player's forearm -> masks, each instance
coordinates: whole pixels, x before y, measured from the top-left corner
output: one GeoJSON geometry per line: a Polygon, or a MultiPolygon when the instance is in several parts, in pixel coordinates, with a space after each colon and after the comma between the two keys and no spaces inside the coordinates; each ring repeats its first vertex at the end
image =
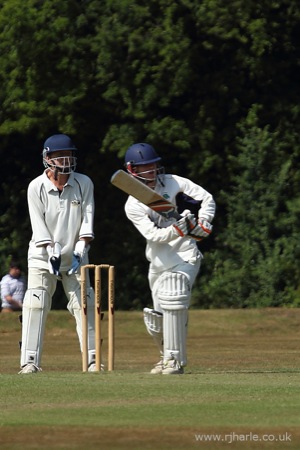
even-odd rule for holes
{"type": "Polygon", "coordinates": [[[129,220],[131,220],[133,224],[145,239],[152,242],[161,243],[165,244],[172,241],[179,237],[175,230],[173,226],[169,226],[164,228],[159,227],[146,216],[142,217],[133,213],[128,212],[128,216],[129,220]]]}
{"type": "Polygon", "coordinates": [[[198,213],[198,217],[206,220],[211,223],[215,215],[216,207],[215,201],[211,195],[208,195],[202,203],[201,207],[198,213]]]}
{"type": "Polygon", "coordinates": [[[6,300],[10,305],[12,307],[19,307],[23,304],[22,303],[16,300],[11,296],[7,296],[6,299],[6,300]]]}

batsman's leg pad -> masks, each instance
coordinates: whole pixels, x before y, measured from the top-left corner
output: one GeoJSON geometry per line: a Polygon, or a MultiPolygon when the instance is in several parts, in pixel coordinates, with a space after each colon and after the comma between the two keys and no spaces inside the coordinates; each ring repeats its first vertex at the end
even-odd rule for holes
{"type": "MultiPolygon", "coordinates": [[[[88,327],[88,353],[89,355],[88,360],[90,364],[95,358],[95,318],[94,291],[92,287],[87,287],[87,305],[88,327]]],[[[79,341],[80,347],[81,352],[82,350],[82,320],[81,309],[80,288],[71,295],[67,307],[70,312],[74,317],[76,322],[76,329],[79,341]]]]}
{"type": "Polygon", "coordinates": [[[165,272],[159,277],[158,284],[158,292],[157,294],[159,298],[161,309],[167,309],[170,307],[171,310],[176,305],[179,309],[182,307],[187,308],[189,305],[191,294],[191,289],[190,282],[188,277],[185,273],[179,272],[165,272]]]}
{"type": "Polygon", "coordinates": [[[35,364],[38,367],[40,367],[46,321],[48,313],[51,308],[51,298],[47,290],[29,289],[26,293],[24,298],[22,316],[22,334],[21,357],[21,367],[29,363],[35,364]]]}
{"type": "Polygon", "coordinates": [[[164,362],[170,359],[174,359],[178,362],[180,366],[186,366],[187,362],[186,342],[187,338],[188,314],[188,309],[173,310],[173,311],[169,309],[164,312],[163,316],[164,336],[164,362]]]}
{"type": "Polygon", "coordinates": [[[184,273],[178,272],[166,272],[159,278],[159,283],[158,294],[161,307],[163,311],[163,330],[164,352],[164,360],[175,359],[181,366],[185,366],[187,363],[186,342],[187,338],[188,314],[188,310],[191,293],[191,289],[189,279],[184,273]]]}
{"type": "Polygon", "coordinates": [[[143,312],[144,316],[144,322],[148,332],[153,338],[159,349],[161,353],[163,349],[163,317],[162,313],[161,313],[149,308],[144,308],[143,312]]]}

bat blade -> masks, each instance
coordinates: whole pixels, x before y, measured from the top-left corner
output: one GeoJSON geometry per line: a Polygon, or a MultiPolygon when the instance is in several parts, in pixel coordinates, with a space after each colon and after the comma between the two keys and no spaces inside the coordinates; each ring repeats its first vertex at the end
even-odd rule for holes
{"type": "Polygon", "coordinates": [[[166,199],[147,186],[137,179],[127,173],[123,170],[118,170],[112,175],[111,179],[111,183],[118,188],[127,194],[132,196],[159,214],[167,218],[173,217],[178,220],[181,217],[177,210],[177,206],[170,202],[166,199]]]}

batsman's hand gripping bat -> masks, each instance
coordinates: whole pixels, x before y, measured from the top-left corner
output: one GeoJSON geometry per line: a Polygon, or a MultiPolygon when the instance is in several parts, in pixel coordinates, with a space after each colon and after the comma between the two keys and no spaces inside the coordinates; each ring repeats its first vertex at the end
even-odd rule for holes
{"type": "MultiPolygon", "coordinates": [[[[118,188],[127,194],[132,196],[159,214],[166,218],[174,218],[177,220],[181,219],[182,217],[178,211],[176,206],[137,179],[127,173],[123,170],[118,170],[112,175],[111,179],[111,183],[118,188]]],[[[194,239],[198,241],[203,240],[195,236],[190,236],[194,239]]]]}

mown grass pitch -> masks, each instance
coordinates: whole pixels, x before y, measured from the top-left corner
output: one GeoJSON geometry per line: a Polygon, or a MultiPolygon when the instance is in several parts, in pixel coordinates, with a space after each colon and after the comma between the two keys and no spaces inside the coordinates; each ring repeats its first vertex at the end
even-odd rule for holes
{"type": "Polygon", "coordinates": [[[300,326],[300,309],[265,309],[261,310],[215,310],[210,311],[192,310],[190,314],[188,347],[189,365],[184,376],[153,376],[148,372],[157,359],[157,351],[144,327],[141,312],[116,312],[116,359],[114,372],[94,373],[81,373],[81,362],[74,321],[67,311],[51,311],[48,318],[41,373],[21,376],[17,374],[19,367],[19,352],[18,345],[21,329],[15,314],[0,314],[0,449],[152,449],[156,450],[171,449],[298,449],[300,445],[299,387],[300,363],[299,348],[300,326]]]}

